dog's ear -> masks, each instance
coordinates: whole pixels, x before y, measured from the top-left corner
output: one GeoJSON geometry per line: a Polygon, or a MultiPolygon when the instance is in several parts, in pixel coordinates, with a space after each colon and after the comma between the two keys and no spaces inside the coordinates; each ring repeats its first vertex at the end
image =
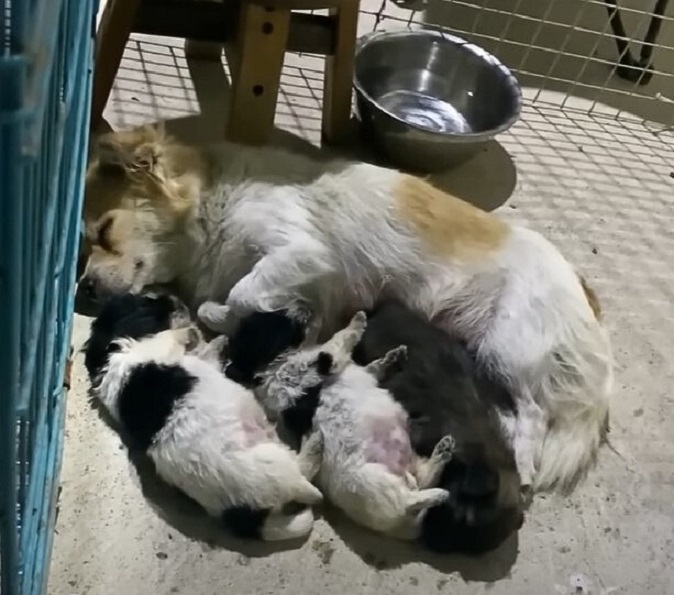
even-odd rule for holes
{"type": "Polygon", "coordinates": [[[160,169],[161,147],[166,135],[164,127],[161,125],[156,127],[146,126],[130,131],[104,134],[96,139],[93,153],[98,162],[99,173],[115,176],[130,176],[142,174],[152,174],[163,178],[163,173],[160,169]]]}

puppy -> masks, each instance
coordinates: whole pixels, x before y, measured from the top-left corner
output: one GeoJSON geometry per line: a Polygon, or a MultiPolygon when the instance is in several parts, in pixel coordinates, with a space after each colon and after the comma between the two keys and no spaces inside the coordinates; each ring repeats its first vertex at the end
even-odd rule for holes
{"type": "Polygon", "coordinates": [[[442,552],[482,553],[495,548],[522,524],[523,516],[520,483],[513,454],[497,415],[516,416],[516,406],[508,392],[480,371],[465,347],[407,307],[395,302],[379,304],[370,314],[366,330],[352,357],[356,364],[366,365],[382,357],[401,343],[407,347],[407,359],[399,363],[398,369],[384,377],[381,384],[408,413],[411,445],[417,455],[428,457],[444,435],[451,435],[457,443],[453,458],[442,471],[438,486],[449,490],[450,500],[429,510],[422,524],[421,540],[430,549],[442,552]]]}
{"type": "Polygon", "coordinates": [[[223,338],[204,346],[196,329],[183,326],[184,314],[174,301],[164,297],[123,296],[109,302],[92,325],[92,334],[86,348],[85,361],[99,400],[132,441],[150,457],[160,478],[180,489],[197,502],[211,515],[223,519],[225,525],[238,537],[271,541],[305,537],[311,530],[314,522],[311,506],[322,501],[321,493],[303,476],[303,470],[315,466],[314,453],[306,449],[297,457],[278,438],[252,393],[224,376],[220,370],[218,359],[223,349],[223,338]],[[186,352],[198,346],[194,353],[186,352]]]}
{"type": "Polygon", "coordinates": [[[267,409],[277,414],[295,406],[317,387],[319,394],[311,433],[304,443],[323,451],[317,473],[318,483],[327,497],[357,523],[376,531],[401,539],[416,539],[419,535],[426,510],[447,500],[450,493],[434,486],[444,465],[451,459],[454,442],[451,437],[443,437],[436,445],[428,461],[414,457],[407,432],[407,417],[403,409],[378,382],[404,354],[404,348],[394,349],[367,367],[356,366],[351,360],[351,352],[362,336],[367,321],[363,312],[356,314],[347,328],[335,334],[332,339],[322,346],[290,352],[279,358],[263,373],[258,391],[267,409]]]}

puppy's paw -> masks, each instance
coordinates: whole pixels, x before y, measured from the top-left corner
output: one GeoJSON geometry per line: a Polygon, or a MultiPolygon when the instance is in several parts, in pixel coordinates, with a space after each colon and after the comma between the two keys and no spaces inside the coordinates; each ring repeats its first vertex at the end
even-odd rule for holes
{"type": "Polygon", "coordinates": [[[448,462],[451,460],[456,448],[456,442],[452,435],[446,435],[440,439],[434,448],[432,456],[438,458],[444,462],[448,462]]]}
{"type": "Polygon", "coordinates": [[[401,345],[386,353],[383,363],[388,367],[391,368],[401,365],[407,360],[408,353],[408,349],[406,345],[401,345]]]}
{"type": "Polygon", "coordinates": [[[312,321],[313,315],[311,307],[306,301],[297,299],[291,302],[286,309],[287,314],[291,319],[304,326],[308,325],[312,321]]]}
{"type": "Polygon", "coordinates": [[[364,331],[367,325],[367,317],[365,311],[358,311],[352,318],[348,326],[349,329],[355,331],[364,331]]]}
{"type": "Polygon", "coordinates": [[[192,326],[180,328],[173,331],[177,342],[184,347],[186,351],[190,351],[200,346],[203,341],[203,337],[200,331],[197,327],[192,325],[192,326]]]}
{"type": "Polygon", "coordinates": [[[202,334],[198,327],[193,325],[188,328],[188,338],[186,348],[189,351],[194,349],[198,347],[205,341],[202,334]]]}

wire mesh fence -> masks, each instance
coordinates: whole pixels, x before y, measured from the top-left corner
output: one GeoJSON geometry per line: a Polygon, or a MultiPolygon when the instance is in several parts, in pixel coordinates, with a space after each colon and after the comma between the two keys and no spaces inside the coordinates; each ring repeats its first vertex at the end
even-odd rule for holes
{"type": "Polygon", "coordinates": [[[78,249],[83,177],[86,162],[92,52],[92,34],[96,0],[47,0],[28,2],[0,0],[0,252],[0,326],[3,342],[0,354],[0,594],[5,595],[37,595],[44,592],[54,525],[64,420],[64,382],[69,354],[75,268],[78,249]]]}
{"type": "Polygon", "coordinates": [[[524,88],[525,99],[530,105],[543,104],[605,116],[653,122],[666,130],[674,125],[674,4],[666,0],[397,0],[362,0],[361,9],[362,18],[372,30],[422,26],[436,28],[470,39],[495,55],[516,72],[524,88]]]}

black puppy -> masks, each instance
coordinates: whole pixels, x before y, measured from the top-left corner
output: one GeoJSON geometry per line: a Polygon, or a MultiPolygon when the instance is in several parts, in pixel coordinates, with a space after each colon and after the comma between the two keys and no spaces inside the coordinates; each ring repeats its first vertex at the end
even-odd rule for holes
{"type": "Polygon", "coordinates": [[[92,323],[90,336],[85,346],[85,366],[92,381],[97,376],[107,361],[109,355],[108,351],[113,340],[122,337],[138,339],[172,328],[188,325],[190,320],[188,309],[175,297],[165,294],[148,294],[138,295],[127,293],[111,299],[92,323]]]}
{"type": "Polygon", "coordinates": [[[453,460],[444,469],[439,486],[448,490],[451,495],[450,501],[429,510],[424,520],[421,539],[429,549],[440,552],[482,553],[495,548],[520,527],[523,521],[523,510],[520,493],[520,484],[513,455],[503,435],[497,413],[516,414],[515,405],[508,392],[479,371],[475,362],[466,348],[422,317],[401,304],[388,302],[378,306],[370,313],[365,334],[352,355],[356,364],[365,365],[381,357],[390,350],[402,344],[407,346],[407,359],[381,383],[406,410],[409,416],[411,443],[417,454],[428,458],[439,440],[448,433],[454,437],[457,447],[453,460]]]}

